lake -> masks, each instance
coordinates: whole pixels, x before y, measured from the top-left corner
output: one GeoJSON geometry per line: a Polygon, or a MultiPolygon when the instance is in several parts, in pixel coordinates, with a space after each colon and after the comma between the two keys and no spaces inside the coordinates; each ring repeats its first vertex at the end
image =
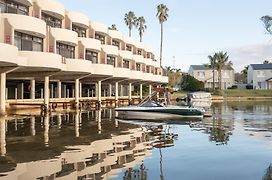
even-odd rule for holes
{"type": "Polygon", "coordinates": [[[133,179],[142,180],[146,179],[153,180],[205,179],[209,180],[216,179],[267,179],[272,179],[272,102],[253,101],[237,102],[212,103],[211,111],[215,113],[213,117],[198,119],[179,119],[156,122],[126,121],[114,119],[114,109],[88,110],[68,112],[54,112],[46,114],[31,116],[27,115],[0,117],[0,180],[5,179],[94,179],[129,180],[133,179]]]}

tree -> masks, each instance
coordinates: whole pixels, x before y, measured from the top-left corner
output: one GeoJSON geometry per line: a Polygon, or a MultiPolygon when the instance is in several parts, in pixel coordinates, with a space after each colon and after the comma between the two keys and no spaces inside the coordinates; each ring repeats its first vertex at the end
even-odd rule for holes
{"type": "Polygon", "coordinates": [[[160,66],[162,66],[162,54],[163,38],[163,24],[166,20],[167,22],[168,14],[169,9],[165,6],[167,5],[161,4],[157,6],[157,12],[156,16],[158,17],[160,25],[161,25],[161,36],[160,51],[160,66]]]}
{"type": "Polygon", "coordinates": [[[226,66],[232,66],[232,62],[230,61],[228,61],[229,55],[228,57],[227,52],[219,51],[221,52],[215,53],[215,56],[216,60],[215,67],[218,72],[218,76],[219,88],[220,89],[222,88],[221,83],[222,85],[222,69],[226,66]]]}
{"type": "Polygon", "coordinates": [[[217,58],[216,60],[216,54],[212,55],[214,56],[209,55],[208,58],[210,62],[209,61],[208,67],[211,68],[212,68],[213,78],[213,83],[212,87],[214,91],[215,87],[215,67],[217,58]]]}
{"type": "Polygon", "coordinates": [[[247,66],[244,66],[244,68],[241,72],[242,75],[244,79],[247,79],[247,74],[249,65],[245,65],[247,66]]]}
{"type": "Polygon", "coordinates": [[[198,80],[192,76],[191,76],[188,74],[187,74],[183,76],[181,83],[181,88],[184,90],[191,91],[195,91],[204,90],[204,84],[203,82],[198,80]]]}
{"type": "Polygon", "coordinates": [[[269,60],[265,60],[264,59],[263,64],[272,64],[272,62],[267,61],[269,60]]]}
{"type": "Polygon", "coordinates": [[[135,16],[134,12],[130,11],[129,12],[125,14],[124,20],[126,25],[128,26],[129,30],[129,37],[131,37],[131,31],[133,26],[136,26],[137,17],[135,16]]]}
{"type": "Polygon", "coordinates": [[[147,27],[145,24],[146,22],[143,16],[139,16],[141,17],[137,18],[136,25],[136,27],[138,27],[140,39],[140,42],[142,42],[142,37],[144,32],[147,27]]]}
{"type": "Polygon", "coordinates": [[[267,32],[267,33],[272,34],[272,17],[267,15],[265,16],[263,16],[260,18],[263,23],[264,27],[267,32]]]}
{"type": "Polygon", "coordinates": [[[118,30],[116,24],[112,24],[111,27],[108,27],[109,30],[118,30]]]}

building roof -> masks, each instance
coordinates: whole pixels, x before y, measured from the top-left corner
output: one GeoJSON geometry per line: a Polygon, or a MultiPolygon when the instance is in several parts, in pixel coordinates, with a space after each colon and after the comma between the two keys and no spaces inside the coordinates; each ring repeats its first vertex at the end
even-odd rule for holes
{"type": "Polygon", "coordinates": [[[272,64],[250,64],[250,66],[251,66],[253,70],[259,70],[272,69],[272,64]]]}
{"type": "MultiPolygon", "coordinates": [[[[208,70],[213,68],[210,68],[205,65],[191,65],[191,68],[194,70],[208,70]]],[[[233,68],[231,66],[227,65],[223,67],[223,70],[233,70],[233,68]]]]}

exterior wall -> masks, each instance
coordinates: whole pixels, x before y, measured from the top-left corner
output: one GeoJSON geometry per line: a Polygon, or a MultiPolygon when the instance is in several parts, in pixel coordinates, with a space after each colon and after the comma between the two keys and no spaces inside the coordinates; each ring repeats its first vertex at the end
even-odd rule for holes
{"type": "Polygon", "coordinates": [[[272,77],[272,68],[270,71],[270,69],[268,70],[253,70],[252,77],[253,81],[252,79],[252,84],[254,89],[272,89],[271,82],[267,81],[266,80],[272,77]]]}

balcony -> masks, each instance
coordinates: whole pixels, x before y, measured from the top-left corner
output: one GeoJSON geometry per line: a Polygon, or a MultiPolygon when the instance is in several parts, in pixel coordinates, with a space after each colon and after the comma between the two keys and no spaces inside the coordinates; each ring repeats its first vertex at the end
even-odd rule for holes
{"type": "Polygon", "coordinates": [[[87,16],[83,14],[76,12],[68,12],[67,15],[71,22],[78,26],[82,27],[86,29],[89,27],[89,20],[87,16]]]}
{"type": "Polygon", "coordinates": [[[3,19],[7,19],[8,23],[14,28],[14,30],[23,32],[27,32],[28,34],[40,37],[45,37],[46,35],[46,24],[43,20],[36,18],[28,16],[15,14],[1,14],[1,18],[3,19]]]}
{"type": "Polygon", "coordinates": [[[123,37],[123,41],[127,44],[129,44],[135,46],[136,43],[135,40],[129,37],[123,37]]]}
{"type": "Polygon", "coordinates": [[[20,59],[16,56],[18,55],[18,51],[17,47],[8,44],[0,43],[0,67],[15,66],[22,64],[26,64],[26,60],[22,59],[20,63],[20,59]]]}
{"type": "Polygon", "coordinates": [[[56,1],[52,0],[34,0],[37,4],[39,8],[40,6],[41,11],[42,11],[47,14],[51,16],[55,17],[59,19],[63,19],[65,15],[65,10],[64,6],[60,3],[56,1]]]}
{"type": "Polygon", "coordinates": [[[66,59],[66,71],[72,72],[85,73],[93,73],[92,62],[87,60],[77,59],[66,59]]]}
{"type": "Polygon", "coordinates": [[[133,59],[136,63],[140,63],[145,64],[145,63],[144,59],[142,55],[133,55],[133,59]]]}
{"type": "Polygon", "coordinates": [[[68,42],[69,44],[76,45],[78,44],[78,38],[77,33],[71,30],[56,28],[51,28],[51,33],[53,37],[54,37],[56,41],[63,42],[68,42]]]}
{"type": "Polygon", "coordinates": [[[104,64],[92,64],[93,68],[93,74],[96,75],[109,76],[113,76],[114,74],[114,67],[112,65],[104,64]]]}
{"type": "Polygon", "coordinates": [[[130,73],[130,79],[135,80],[142,80],[143,78],[143,72],[139,71],[135,71],[131,70],[130,73]]]}
{"type": "Polygon", "coordinates": [[[114,76],[112,77],[117,78],[130,78],[130,69],[124,68],[114,68],[114,76]]]}
{"type": "Polygon", "coordinates": [[[105,35],[109,34],[108,33],[108,29],[106,25],[102,23],[95,22],[91,22],[90,25],[93,30],[94,28],[94,31],[101,33],[105,35]]]}
{"type": "Polygon", "coordinates": [[[120,49],[119,54],[123,59],[132,60],[133,59],[132,52],[131,51],[127,51],[121,50],[120,49]]]}
{"type": "Polygon", "coordinates": [[[111,38],[112,36],[112,39],[116,39],[120,41],[124,40],[123,39],[123,36],[121,32],[114,30],[108,30],[108,33],[111,38]]]}
{"type": "Polygon", "coordinates": [[[115,57],[119,55],[119,52],[118,47],[110,45],[102,45],[102,50],[108,55],[115,56],[115,57]]]}
{"type": "Polygon", "coordinates": [[[95,50],[93,51],[100,52],[101,50],[101,42],[99,40],[90,38],[78,38],[80,42],[81,42],[84,47],[85,48],[91,50],[95,50]]]}

